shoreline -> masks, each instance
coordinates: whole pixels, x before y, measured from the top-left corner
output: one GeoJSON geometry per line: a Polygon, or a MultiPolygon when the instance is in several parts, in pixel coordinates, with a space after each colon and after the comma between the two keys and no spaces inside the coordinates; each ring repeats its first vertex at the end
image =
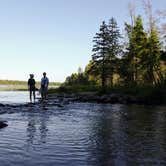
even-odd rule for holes
{"type": "Polygon", "coordinates": [[[117,93],[101,94],[97,92],[94,92],[88,91],[86,92],[75,92],[71,93],[63,92],[48,92],[48,97],[46,100],[42,101],[41,98],[38,98],[38,101],[34,102],[36,103],[31,102],[21,103],[0,103],[0,108],[9,107],[29,107],[30,105],[45,104],[47,107],[47,104],[51,103],[55,103],[52,105],[63,107],[63,105],[67,104],[71,102],[90,102],[94,103],[111,104],[129,104],[148,105],[166,105],[165,101],[165,97],[162,101],[157,95],[157,99],[152,96],[139,96],[128,94],[117,93]]]}
{"type": "MultiPolygon", "coordinates": [[[[41,108],[45,110],[49,109],[46,107],[57,107],[62,108],[69,104],[79,102],[88,103],[107,104],[119,104],[128,105],[132,104],[141,105],[146,105],[165,106],[166,104],[166,103],[164,103],[159,100],[154,100],[156,99],[151,100],[151,98],[140,98],[136,96],[127,94],[114,93],[110,94],[100,94],[96,92],[87,92],[69,93],[61,92],[58,92],[54,93],[49,93],[47,99],[43,101],[39,98],[38,99],[35,103],[31,102],[25,103],[6,104],[0,103],[0,114],[4,114],[7,113],[9,114],[19,112],[23,110],[31,110],[32,108],[37,109],[37,110],[41,108]]],[[[8,126],[7,122],[0,119],[0,129],[8,126]]]]}
{"type": "Polygon", "coordinates": [[[107,88],[103,90],[102,87],[96,86],[90,85],[92,86],[86,85],[80,85],[66,86],[62,86],[49,92],[49,94],[53,94],[56,96],[61,96],[69,98],[72,98],[72,100],[77,101],[88,102],[107,103],[114,104],[118,103],[123,104],[135,104],[156,105],[166,105],[166,89],[165,84],[160,84],[155,86],[153,85],[149,86],[151,85],[144,86],[146,85],[142,85],[134,86],[136,85],[130,86],[123,86],[107,87],[107,88]]]}
{"type": "Polygon", "coordinates": [[[49,94],[55,98],[66,101],[67,102],[71,102],[69,101],[76,102],[91,102],[107,104],[131,104],[156,105],[166,105],[166,103],[162,101],[157,99],[153,99],[150,97],[145,97],[147,98],[142,97],[134,96],[136,95],[122,94],[118,93],[106,94],[99,94],[96,92],[88,92],[70,93],[66,93],[60,92],[62,93],[55,93],[49,94]]]}

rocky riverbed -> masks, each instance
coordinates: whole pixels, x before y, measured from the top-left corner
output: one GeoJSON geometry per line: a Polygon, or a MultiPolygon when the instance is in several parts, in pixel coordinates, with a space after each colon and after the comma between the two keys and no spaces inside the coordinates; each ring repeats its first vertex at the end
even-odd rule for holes
{"type": "Polygon", "coordinates": [[[144,97],[131,95],[123,94],[114,93],[110,94],[99,94],[95,92],[83,92],[79,93],[55,93],[50,96],[54,97],[56,99],[60,99],[58,100],[63,102],[61,103],[65,102],[64,103],[72,101],[87,102],[105,103],[114,104],[146,104],[150,105],[155,104],[162,104],[164,103],[160,100],[154,98],[148,97],[144,97]]]}
{"type": "MultiPolygon", "coordinates": [[[[72,102],[92,102],[106,104],[150,104],[160,104],[160,101],[151,100],[147,98],[146,100],[135,96],[130,95],[114,94],[108,94],[100,95],[94,92],[83,92],[81,93],[70,93],[72,94],[66,93],[59,93],[49,94],[48,99],[43,101],[40,99],[38,99],[38,101],[34,103],[16,104],[0,104],[0,114],[18,112],[24,110],[29,110],[33,108],[33,109],[40,110],[41,108],[46,110],[50,108],[48,107],[59,107],[63,108],[66,105],[72,102]]],[[[8,125],[5,121],[1,121],[0,119],[0,128],[3,128],[8,126],[8,125]]]]}

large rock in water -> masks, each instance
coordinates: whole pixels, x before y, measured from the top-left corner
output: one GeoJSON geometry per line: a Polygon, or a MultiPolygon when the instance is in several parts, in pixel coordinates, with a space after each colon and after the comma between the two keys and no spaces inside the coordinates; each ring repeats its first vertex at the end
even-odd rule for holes
{"type": "Polygon", "coordinates": [[[9,125],[4,122],[0,121],[0,128],[3,128],[8,126],[9,125]]]}

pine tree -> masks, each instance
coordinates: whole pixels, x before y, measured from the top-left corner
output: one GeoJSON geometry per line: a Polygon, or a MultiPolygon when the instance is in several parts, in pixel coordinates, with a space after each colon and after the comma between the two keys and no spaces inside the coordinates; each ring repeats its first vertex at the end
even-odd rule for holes
{"type": "Polygon", "coordinates": [[[95,35],[93,42],[95,43],[92,50],[95,53],[92,56],[93,61],[95,65],[94,66],[96,67],[96,71],[99,71],[100,77],[101,75],[102,88],[104,89],[106,84],[106,80],[107,74],[106,72],[108,55],[110,45],[109,38],[109,32],[108,27],[104,21],[103,21],[101,26],[100,27],[99,33],[96,33],[96,37],[95,35]]]}
{"type": "Polygon", "coordinates": [[[149,34],[147,52],[148,52],[147,61],[144,62],[146,62],[147,70],[145,74],[146,78],[147,78],[147,82],[151,83],[155,83],[163,81],[164,78],[163,77],[161,73],[160,64],[160,56],[161,52],[160,52],[162,48],[161,49],[160,37],[159,39],[159,34],[157,31],[157,24],[156,26],[157,20],[160,20],[164,15],[165,17],[166,13],[165,11],[157,11],[157,15],[155,15],[155,13],[153,11],[151,2],[148,0],[143,0],[143,3],[146,16],[147,16],[149,29],[149,34]],[[157,74],[157,78],[156,76],[157,74]]]}
{"type": "Polygon", "coordinates": [[[130,63],[129,69],[130,67],[131,80],[132,82],[137,84],[140,80],[141,82],[142,67],[142,63],[141,65],[142,59],[146,51],[147,39],[147,35],[144,31],[141,15],[136,18],[136,22],[134,27],[133,28],[132,27],[129,35],[129,39],[128,58],[130,62],[129,65],[130,63]]]}
{"type": "Polygon", "coordinates": [[[121,50],[120,39],[121,37],[119,29],[117,25],[117,24],[116,20],[112,17],[109,21],[109,26],[108,24],[109,32],[109,49],[108,62],[109,68],[108,70],[110,78],[110,83],[112,87],[113,83],[113,75],[114,73],[117,69],[117,63],[118,61],[117,56],[120,54],[121,50]]]}
{"type": "Polygon", "coordinates": [[[142,67],[142,61],[143,57],[146,53],[147,41],[147,34],[144,30],[144,29],[141,16],[138,16],[136,22],[134,33],[135,33],[135,50],[136,54],[135,59],[135,79],[138,83],[138,81],[142,81],[142,73],[145,68],[142,67]]]}
{"type": "Polygon", "coordinates": [[[148,55],[147,59],[148,58],[146,62],[147,68],[147,74],[148,82],[156,83],[156,79],[155,78],[154,73],[155,71],[158,76],[161,82],[162,80],[162,76],[160,72],[160,54],[161,46],[159,38],[159,36],[156,29],[154,28],[156,27],[153,27],[150,32],[150,35],[148,39],[148,55]]]}

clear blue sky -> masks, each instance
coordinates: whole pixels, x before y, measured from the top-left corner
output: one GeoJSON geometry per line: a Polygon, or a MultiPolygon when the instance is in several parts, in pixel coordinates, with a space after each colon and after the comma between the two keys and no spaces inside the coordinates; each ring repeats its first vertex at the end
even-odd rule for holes
{"type": "MultiPolygon", "coordinates": [[[[78,66],[84,68],[91,58],[92,42],[94,35],[98,30],[101,23],[104,20],[108,21],[109,18],[113,17],[117,20],[119,27],[123,27],[124,21],[129,21],[128,7],[129,0],[0,0],[0,64],[0,79],[28,80],[29,76],[29,73],[34,73],[37,81],[41,79],[43,71],[47,72],[50,81],[64,81],[67,76],[74,72],[77,72],[78,66]]],[[[160,9],[164,9],[166,6],[166,0],[153,0],[153,7],[160,9]]],[[[138,5],[141,3],[138,3],[141,0],[136,0],[138,5]]]]}

